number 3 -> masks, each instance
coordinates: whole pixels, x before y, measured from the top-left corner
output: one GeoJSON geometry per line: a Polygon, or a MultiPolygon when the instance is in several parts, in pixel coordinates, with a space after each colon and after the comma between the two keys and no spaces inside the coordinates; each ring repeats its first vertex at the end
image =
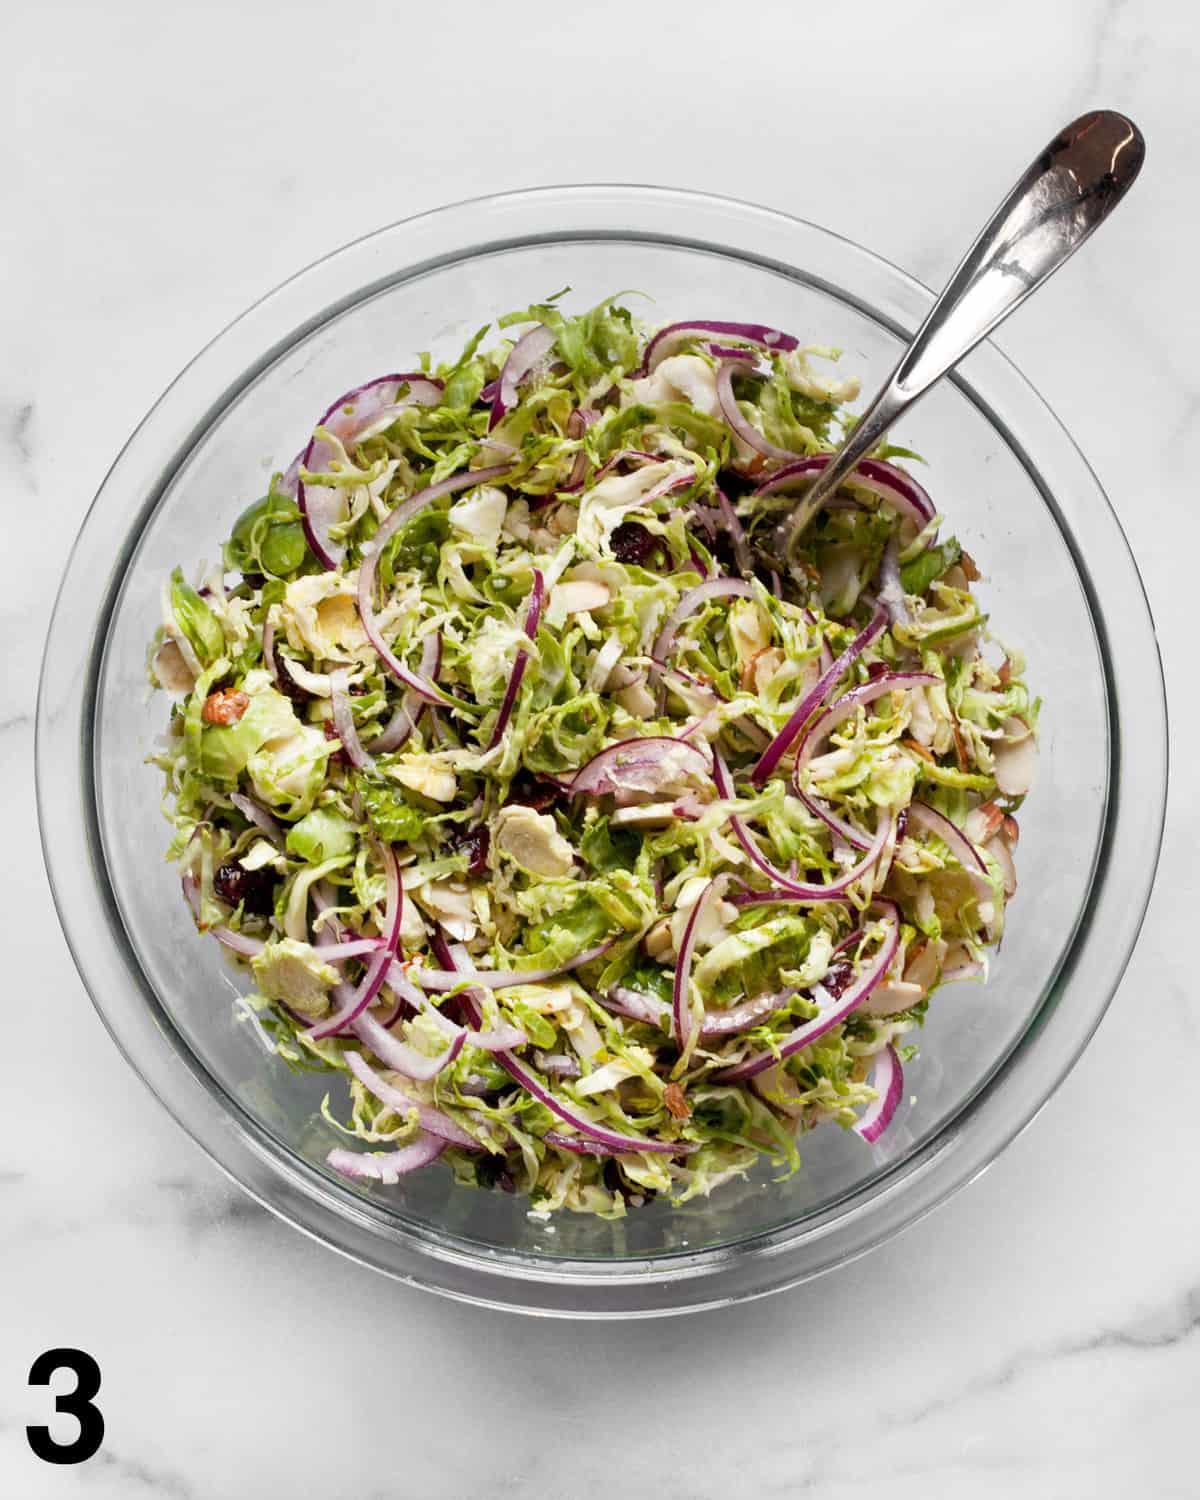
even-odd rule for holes
{"type": "Polygon", "coordinates": [[[30,1368],[29,1384],[47,1386],[56,1370],[66,1368],[73,1372],[78,1380],[74,1391],[57,1395],[55,1402],[56,1411],[73,1416],[79,1424],[79,1434],[69,1443],[55,1442],[46,1425],[29,1425],[26,1429],[28,1442],[35,1455],[44,1461],[55,1464],[72,1464],[86,1461],[96,1453],[104,1437],[105,1425],[103,1416],[92,1400],[100,1390],[101,1378],[99,1366],[89,1354],[74,1348],[59,1348],[42,1352],[30,1368]]]}

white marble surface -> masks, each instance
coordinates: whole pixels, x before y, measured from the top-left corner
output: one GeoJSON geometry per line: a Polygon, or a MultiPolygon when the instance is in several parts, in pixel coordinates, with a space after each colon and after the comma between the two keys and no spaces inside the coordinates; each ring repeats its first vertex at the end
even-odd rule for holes
{"type": "Polygon", "coordinates": [[[1200,1371],[1200,1117],[1194,1103],[1200,1044],[1194,989],[1197,700],[1188,673],[1200,525],[1188,459],[1198,435],[1197,319],[1190,278],[1200,224],[1195,185],[1200,18],[1185,0],[824,5],[610,2],[601,8],[536,3],[348,6],[43,0],[5,13],[0,399],[4,581],[0,594],[0,882],[7,1024],[0,1060],[0,1494],[16,1497],[239,1497],[254,1494],[595,1497],[654,1489],[667,1500],[740,1494],[921,1497],[1196,1496],[1194,1418],[1200,1371]],[[1049,1108],[982,1180],[895,1243],[820,1283],[746,1308],[654,1324],[583,1327],[518,1319],[446,1303],[351,1267],[252,1206],[188,1142],[126,1069],[91,1010],[61,939],[41,869],[31,788],[35,675],[52,594],[75,525],[122,441],[180,364],[247,303],[304,262],[394,217],[485,190],[573,179],[660,180],[738,194],[824,221],[933,281],[1026,157],[1063,121],[1097,101],[1128,109],[1146,129],[1150,161],[1135,196],[1098,241],[1004,331],[1001,340],[1060,412],[1098,470],[1132,538],[1158,620],[1173,701],[1176,778],[1160,883],[1137,954],[1097,1040],[1049,1108]],[[100,1456],[75,1470],[38,1464],[23,1437],[46,1403],[24,1387],[35,1354],[75,1343],[101,1360],[108,1435],[100,1456]]]}

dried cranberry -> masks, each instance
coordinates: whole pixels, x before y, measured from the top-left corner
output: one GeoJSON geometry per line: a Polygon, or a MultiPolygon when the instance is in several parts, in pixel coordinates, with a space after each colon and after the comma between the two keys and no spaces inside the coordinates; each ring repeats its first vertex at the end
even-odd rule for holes
{"type": "Polygon", "coordinates": [[[220,865],[214,874],[213,886],[216,897],[234,908],[240,904],[245,911],[265,915],[270,913],[273,907],[275,879],[269,870],[250,871],[235,863],[230,862],[220,865]]]}
{"type": "Polygon", "coordinates": [[[719,488],[731,502],[735,502],[753,493],[761,482],[761,478],[756,478],[728,469],[723,469],[719,476],[719,488]]]}
{"type": "Polygon", "coordinates": [[[885,674],[889,670],[885,662],[874,662],[869,665],[868,670],[868,681],[874,681],[885,674]]]}
{"type": "Polygon", "coordinates": [[[906,836],[909,817],[909,813],[908,808],[904,808],[899,812],[896,822],[896,834],[897,842],[906,836]]]}
{"type": "Polygon", "coordinates": [[[348,689],[349,696],[363,696],[369,691],[365,683],[351,683],[348,689]]]}
{"type": "Polygon", "coordinates": [[[487,858],[490,842],[490,833],[487,827],[482,824],[469,828],[454,828],[447,831],[445,838],[448,849],[457,852],[467,851],[469,857],[466,874],[473,876],[479,876],[485,873],[487,868],[487,858]]]}
{"type": "Polygon", "coordinates": [[[494,1156],[490,1155],[477,1162],[475,1172],[477,1185],[482,1188],[493,1189],[498,1187],[503,1191],[510,1194],[516,1192],[516,1184],[506,1165],[505,1160],[502,1156],[494,1156]]]}
{"type": "Polygon", "coordinates": [[[294,703],[301,703],[307,701],[311,695],[296,682],[289,672],[281,655],[279,645],[275,644],[272,654],[275,667],[278,690],[286,697],[294,703]]]}
{"type": "Polygon", "coordinates": [[[508,790],[506,801],[530,807],[536,811],[544,811],[556,805],[563,797],[563,791],[556,783],[521,769],[513,779],[508,790]]]}
{"type": "MultiPolygon", "coordinates": [[[[338,741],[340,737],[332,719],[325,719],[322,724],[324,736],[329,741],[338,741]]],[[[350,763],[344,749],[339,745],[338,749],[331,754],[330,763],[346,766],[350,763]]]]}
{"type": "Polygon", "coordinates": [[[656,537],[644,526],[638,522],[626,521],[616,527],[611,536],[611,546],[614,557],[621,562],[645,567],[654,562],[662,562],[666,552],[661,539],[656,537]]]}
{"type": "Polygon", "coordinates": [[[846,962],[838,962],[831,967],[821,982],[826,991],[835,998],[839,998],[852,981],[854,977],[854,970],[852,965],[846,962]]]}

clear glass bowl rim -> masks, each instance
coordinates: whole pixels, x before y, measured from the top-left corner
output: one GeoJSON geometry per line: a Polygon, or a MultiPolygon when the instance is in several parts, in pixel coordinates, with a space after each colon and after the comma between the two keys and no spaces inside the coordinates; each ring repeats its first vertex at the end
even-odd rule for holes
{"type": "Polygon", "coordinates": [[[1132,952],[1152,889],[1165,813],[1167,774],[1166,696],[1152,618],[1130,548],[1096,477],[1056,416],[1010,361],[988,342],[949,377],[1000,433],[1033,480],[1071,550],[1106,658],[1110,738],[1109,795],[1103,843],[1089,899],[1062,970],[1020,1041],[980,1091],[937,1134],[889,1171],[810,1219],[732,1246],[641,1261],[603,1263],[488,1255],[444,1235],[411,1232],[317,1174],[240,1110],[188,1049],[143,976],[107,882],[95,814],[90,727],[99,667],[126,559],[179,461],[256,376],[297,339],[382,288],[446,263],[537,242],[640,238],[747,259],[826,290],[907,338],[933,301],[930,291],[891,263],[816,224],[737,200],[652,186],[595,184],[541,188],[466,200],[385,227],[328,255],[285,281],[230,324],[182,371],[134,432],[104,481],[70,553],[49,628],[38,696],[36,755],[38,806],[46,866],[63,930],[80,975],[105,1026],[133,1068],[183,1128],[235,1182],[287,1222],[353,1259],[413,1284],[486,1305],[565,1316],[651,1316],[740,1301],[813,1278],[865,1252],[926,1214],[985,1169],[1034,1117],[1076,1062],[1106,1010],[1132,952]],[[1066,486],[1090,493],[1088,561],[1054,501],[1066,486]],[[1122,599],[1121,630],[1106,631],[1100,598],[1122,599]],[[80,620],[91,628],[92,651],[82,660],[80,620]],[[873,284],[869,302],[850,289],[864,280],[873,284]]]}

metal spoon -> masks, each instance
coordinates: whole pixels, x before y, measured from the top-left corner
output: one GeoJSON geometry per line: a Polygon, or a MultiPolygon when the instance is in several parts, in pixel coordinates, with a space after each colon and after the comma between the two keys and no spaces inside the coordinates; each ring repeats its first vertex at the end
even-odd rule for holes
{"type": "Polygon", "coordinates": [[[822,502],[831,496],[900,416],[1059,268],[1105,219],[1135,181],[1144,159],[1145,142],[1134,122],[1116,111],[1089,111],[1062,130],[1025,172],[977,237],[878,394],[777,534],[784,559],[822,502]]]}

